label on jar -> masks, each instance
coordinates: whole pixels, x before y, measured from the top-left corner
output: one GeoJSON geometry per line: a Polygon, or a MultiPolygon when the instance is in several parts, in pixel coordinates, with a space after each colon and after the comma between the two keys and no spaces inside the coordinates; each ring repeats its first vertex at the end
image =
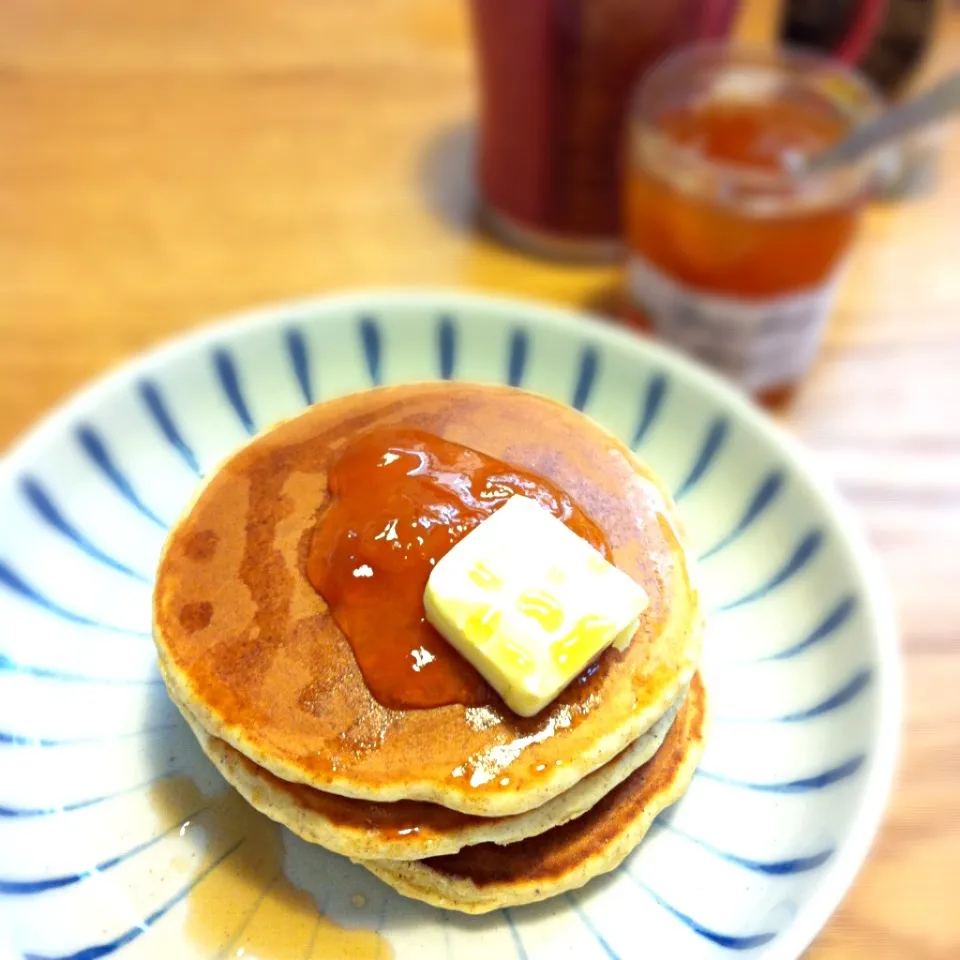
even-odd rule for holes
{"type": "Polygon", "coordinates": [[[684,285],[665,274],[636,253],[631,253],[628,264],[627,282],[630,298],[647,316],[654,332],[663,340],[689,353],[723,373],[747,390],[756,391],[797,381],[802,377],[813,360],[836,289],[836,272],[819,288],[775,297],[748,299],[709,293],[684,285]]]}

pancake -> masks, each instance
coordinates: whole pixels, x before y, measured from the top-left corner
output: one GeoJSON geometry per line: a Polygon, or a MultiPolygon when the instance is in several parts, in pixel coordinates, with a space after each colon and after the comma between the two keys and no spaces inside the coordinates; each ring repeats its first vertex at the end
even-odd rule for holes
{"type": "Polygon", "coordinates": [[[676,702],[651,729],[636,740],[619,755],[546,804],[526,813],[504,818],[478,817],[419,801],[373,802],[344,797],[280,779],[254,763],[222,740],[207,733],[184,705],[178,705],[204,752],[225,778],[253,807],[308,841],[354,859],[382,859],[407,860],[454,853],[468,845],[486,842],[508,844],[539,834],[579,816],[653,756],[663,742],[681,704],[676,702]]]}
{"type": "Polygon", "coordinates": [[[656,755],[580,817],[536,837],[506,846],[483,844],[468,847],[457,854],[412,862],[356,860],[400,893],[440,908],[476,914],[536,902],[582,886],[595,877],[614,870],[644,837],[655,817],[683,795],[699,763],[705,735],[706,703],[704,689],[697,675],[668,735],[656,755]]]}
{"type": "Polygon", "coordinates": [[[699,658],[702,615],[667,492],[631,451],[586,416],[550,400],[506,387],[443,383],[381,388],[321,404],[255,438],[211,476],[169,536],[160,561],[154,597],[154,638],[171,691],[207,731],[281,779],[350,797],[378,802],[419,800],[480,816],[512,816],[543,805],[616,756],[660,719],[691,679],[699,658]],[[332,461],[361,433],[390,424],[421,429],[542,475],[573,497],[610,542],[615,564],[643,586],[651,600],[635,637],[623,653],[609,648],[591,669],[534,718],[519,718],[499,702],[474,708],[456,704],[428,709],[388,709],[371,696],[350,645],[304,572],[317,515],[330,503],[326,477],[332,461]]]}

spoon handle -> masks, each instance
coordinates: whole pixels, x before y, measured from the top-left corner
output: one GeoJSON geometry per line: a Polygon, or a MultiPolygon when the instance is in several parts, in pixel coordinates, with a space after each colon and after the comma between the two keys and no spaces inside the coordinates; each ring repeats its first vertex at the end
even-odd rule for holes
{"type": "Polygon", "coordinates": [[[872,121],[856,129],[848,136],[833,146],[809,159],[805,170],[812,172],[837,164],[855,161],[881,145],[900,138],[920,128],[960,110],[960,71],[954,72],[922,94],[888,110],[872,121]]]}

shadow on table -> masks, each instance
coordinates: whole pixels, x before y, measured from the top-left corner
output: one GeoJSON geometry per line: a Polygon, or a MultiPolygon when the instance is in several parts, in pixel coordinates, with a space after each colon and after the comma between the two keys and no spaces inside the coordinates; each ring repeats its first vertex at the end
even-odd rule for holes
{"type": "Polygon", "coordinates": [[[477,215],[478,199],[474,173],[476,142],[476,129],[472,120],[462,120],[442,128],[433,135],[422,151],[417,170],[417,183],[428,210],[442,223],[457,232],[467,233],[478,231],[477,215]]]}

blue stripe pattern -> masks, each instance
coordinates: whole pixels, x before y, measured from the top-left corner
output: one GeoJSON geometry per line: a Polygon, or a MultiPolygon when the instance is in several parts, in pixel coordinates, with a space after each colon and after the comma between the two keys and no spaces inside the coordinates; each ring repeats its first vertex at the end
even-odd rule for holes
{"type": "Polygon", "coordinates": [[[285,332],[285,342],[292,366],[303,397],[306,405],[310,406],[315,402],[310,370],[308,348],[302,331],[292,326],[285,332]]]}
{"type": "Polygon", "coordinates": [[[671,825],[655,821],[656,827],[680,837],[698,846],[709,853],[721,859],[756,873],[773,876],[791,875],[816,869],[828,861],[835,851],[831,847],[811,855],[775,861],[760,861],[743,857],[721,849],[700,838],[691,835],[671,825]]]}
{"type": "Polygon", "coordinates": [[[867,688],[871,679],[871,670],[865,669],[858,673],[842,688],[820,702],[806,709],[770,718],[733,715],[721,715],[714,718],[721,722],[743,722],[747,723],[766,722],[793,723],[802,722],[822,716],[847,704],[857,698],[859,694],[867,688]]]}
{"type": "Polygon", "coordinates": [[[608,960],[620,960],[619,956],[613,949],[597,927],[590,918],[586,911],[582,908],[573,892],[569,892],[564,896],[568,902],[604,952],[608,960]]]}
{"type": "Polygon", "coordinates": [[[779,661],[792,658],[835,633],[850,617],[854,611],[856,606],[855,598],[851,595],[847,595],[831,611],[826,617],[807,637],[795,644],[777,653],[765,657],[759,658],[758,662],[779,661]]]}
{"type": "Polygon", "coordinates": [[[379,327],[374,319],[370,317],[362,317],[359,327],[362,346],[371,382],[376,386],[382,385],[381,354],[381,344],[379,327]]]}
{"type": "Polygon", "coordinates": [[[769,943],[775,938],[777,932],[768,932],[746,935],[733,935],[718,932],[704,926],[669,903],[638,878],[629,870],[622,866],[617,871],[626,875],[658,905],[701,937],[725,949],[739,951],[751,950],[769,943]]]}
{"type": "Polygon", "coordinates": [[[167,524],[143,502],[130,481],[117,465],[101,437],[88,425],[83,425],[77,428],[76,434],[79,444],[86,454],[102,472],[121,495],[135,510],[163,530],[167,530],[167,524]]]}
{"type": "Polygon", "coordinates": [[[221,386],[227,398],[246,431],[251,436],[256,433],[256,427],[243,394],[239,374],[234,360],[230,353],[224,348],[218,348],[213,355],[213,360],[216,373],[221,386]]]}
{"type": "Polygon", "coordinates": [[[661,374],[655,374],[648,383],[641,414],[632,442],[632,446],[635,450],[641,445],[657,418],[667,389],[667,378],[661,374]]]}
{"type": "Polygon", "coordinates": [[[43,679],[49,679],[64,682],[88,683],[114,685],[156,685],[162,683],[160,676],[140,678],[132,678],[110,677],[73,673],[51,668],[19,663],[4,654],[0,653],[0,670],[12,672],[43,679]]]}
{"type": "Polygon", "coordinates": [[[378,934],[383,928],[390,904],[389,898],[384,896],[381,903],[375,928],[375,930],[378,934]]]}
{"type": "Polygon", "coordinates": [[[520,387],[524,378],[529,345],[529,338],[527,332],[518,328],[512,332],[510,340],[507,374],[507,378],[509,386],[520,387]]]}
{"type": "Polygon", "coordinates": [[[0,879],[0,894],[23,896],[35,894],[76,884],[94,874],[103,873],[152,847],[175,831],[179,831],[183,823],[196,817],[206,809],[204,805],[183,818],[170,828],[122,853],[110,858],[83,872],[36,880],[19,880],[0,879]]]}
{"type": "Polygon", "coordinates": [[[442,379],[447,380],[452,379],[454,375],[456,356],[456,329],[451,318],[445,316],[441,318],[438,327],[438,343],[440,374],[442,379]]]}
{"type": "Polygon", "coordinates": [[[698,456],[689,473],[674,494],[674,499],[678,502],[688,495],[696,486],[712,464],[723,444],[729,429],[729,421],[724,417],[718,417],[710,425],[698,456]]]}
{"type": "MultiPolygon", "coordinates": [[[[451,951],[451,940],[449,926],[450,926],[449,911],[441,910],[440,921],[442,925],[445,951],[449,957],[451,951]]],[[[302,960],[309,960],[309,953],[302,960]]],[[[505,910],[505,913],[509,912],[505,910]]],[[[510,922],[508,918],[508,923],[510,922]]]]}
{"type": "Polygon", "coordinates": [[[151,380],[145,379],[139,383],[139,392],[147,408],[156,422],[161,432],[172,447],[176,450],[187,465],[198,478],[204,476],[192,447],[187,444],[175,423],[163,399],[157,384],[151,380]]]}
{"type": "Polygon", "coordinates": [[[62,739],[38,738],[23,735],[0,731],[0,744],[10,746],[55,747],[112,742],[126,740],[168,731],[177,728],[180,723],[170,723],[162,725],[108,736],[71,738],[62,739]]]}
{"type": "Polygon", "coordinates": [[[822,544],[824,534],[819,530],[814,530],[807,534],[799,544],[787,562],[762,585],[737,599],[715,608],[714,612],[725,612],[757,601],[787,581],[806,566],[818,551],[822,544]]]}
{"type": "Polygon", "coordinates": [[[776,499],[782,490],[785,481],[784,474],[779,470],[773,470],[767,475],[759,486],[741,518],[734,528],[711,548],[698,557],[701,562],[718,553],[737,540],[776,499]]]}
{"type": "Polygon", "coordinates": [[[6,562],[0,561],[0,584],[43,610],[73,624],[99,629],[113,633],[149,638],[151,633],[112,625],[77,613],[61,606],[50,599],[20,577],[6,562]]]}
{"type": "Polygon", "coordinates": [[[583,411],[589,401],[598,368],[598,355],[596,349],[591,346],[586,346],[581,351],[578,377],[573,396],[572,404],[575,409],[583,411]]]}
{"type": "Polygon", "coordinates": [[[158,783],[171,778],[180,774],[180,770],[171,770],[147,781],[112,793],[97,796],[57,807],[35,808],[25,808],[0,805],[0,817],[9,818],[30,818],[43,817],[85,809],[105,802],[150,788],[158,783]]]}
{"type": "Polygon", "coordinates": [[[180,891],[157,910],[144,919],[142,924],[131,928],[119,937],[106,943],[92,946],[68,955],[53,956],[29,953],[25,954],[24,960],[94,960],[112,953],[134,940],[142,934],[187,896],[195,887],[234,853],[246,840],[241,839],[223,854],[191,883],[180,891]]]}
{"type": "Polygon", "coordinates": [[[837,709],[852,701],[869,686],[871,679],[871,673],[870,669],[864,669],[857,674],[842,688],[816,705],[803,710],[783,715],[776,719],[782,722],[801,722],[818,717],[837,709]]]}
{"type": "Polygon", "coordinates": [[[864,764],[866,757],[861,755],[818,774],[791,781],[774,783],[761,783],[731,778],[700,768],[696,772],[696,776],[726,785],[763,793],[790,794],[802,793],[827,788],[856,774],[864,764]]]}
{"type": "Polygon", "coordinates": [[[98,547],[74,526],[63,514],[38,481],[28,474],[20,479],[21,492],[40,517],[50,526],[71,541],[88,556],[100,563],[116,571],[124,574],[146,585],[151,582],[149,578],[111,556],[98,547]]]}
{"type": "Polygon", "coordinates": [[[522,942],[520,937],[510,910],[505,907],[503,914],[507,922],[508,928],[514,943],[518,960],[528,960],[528,955],[522,942]]]}

